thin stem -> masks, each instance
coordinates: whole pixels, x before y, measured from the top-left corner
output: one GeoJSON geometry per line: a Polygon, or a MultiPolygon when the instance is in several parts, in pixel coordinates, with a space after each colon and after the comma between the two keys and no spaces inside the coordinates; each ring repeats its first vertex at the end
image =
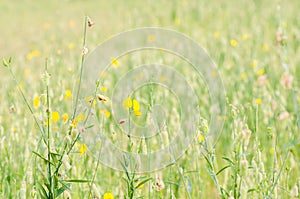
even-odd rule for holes
{"type": "MultiPolygon", "coordinates": [[[[83,68],[85,57],[85,53],[82,53],[81,60],[80,68],[79,83],[77,89],[75,102],[74,106],[74,110],[72,118],[72,120],[74,119],[77,111],[77,107],[78,103],[80,90],[81,88],[82,76],[83,72],[83,68]]],[[[85,20],[84,27],[83,42],[82,47],[85,48],[86,44],[87,25],[88,18],[86,15],[85,20]]]]}
{"type": "MultiPolygon", "coordinates": [[[[75,101],[74,107],[74,111],[72,116],[71,121],[73,121],[76,115],[78,102],[82,79],[83,69],[85,57],[85,53],[82,53],[80,67],[79,83],[77,89],[75,101]]],[[[58,166],[56,168],[54,173],[58,173],[60,166],[61,168],[63,156],[66,154],[68,155],[72,150],[75,144],[78,140],[80,135],[80,131],[76,136],[70,147],[68,151],[67,150],[67,144],[64,145],[63,151],[60,157],[58,166]]],[[[88,17],[86,15],[84,25],[83,46],[83,48],[84,48],[86,44],[87,26],[88,17]]],[[[70,135],[73,129],[73,128],[71,125],[68,130],[68,134],[70,135]]]]}
{"type": "Polygon", "coordinates": [[[14,74],[11,68],[12,67],[9,67],[9,71],[17,87],[17,88],[21,95],[26,105],[34,119],[35,123],[38,127],[39,128],[43,138],[44,143],[47,144],[46,140],[45,137],[46,139],[45,131],[38,121],[38,120],[35,115],[32,108],[29,103],[26,97],[25,96],[24,92],[22,90],[19,85],[19,83],[14,74]]]}
{"type": "MultiPolygon", "coordinates": [[[[46,80],[46,89],[47,107],[47,112],[46,110],[47,116],[47,149],[48,167],[48,180],[50,185],[49,194],[49,198],[54,198],[53,192],[51,168],[51,163],[50,165],[51,159],[50,142],[50,107],[49,89],[48,80],[46,80]]],[[[44,78],[50,78],[48,77],[48,73],[47,58],[45,61],[45,69],[46,77],[44,78]]]]}

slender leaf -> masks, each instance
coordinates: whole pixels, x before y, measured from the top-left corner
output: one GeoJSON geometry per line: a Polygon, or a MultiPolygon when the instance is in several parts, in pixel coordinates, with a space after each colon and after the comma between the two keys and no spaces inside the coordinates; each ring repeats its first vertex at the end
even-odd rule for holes
{"type": "Polygon", "coordinates": [[[231,167],[231,165],[227,165],[225,166],[216,173],[217,176],[219,174],[229,167],[231,167]]]}

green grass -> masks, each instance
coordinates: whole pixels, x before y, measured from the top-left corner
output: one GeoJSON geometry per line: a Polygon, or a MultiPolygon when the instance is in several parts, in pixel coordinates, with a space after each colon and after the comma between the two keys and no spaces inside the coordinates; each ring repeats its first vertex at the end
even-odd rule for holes
{"type": "MultiPolygon", "coordinates": [[[[7,67],[0,67],[1,78],[0,99],[0,198],[42,198],[42,188],[46,192],[65,191],[57,198],[103,198],[105,193],[110,192],[117,198],[300,198],[295,192],[300,189],[300,66],[299,48],[300,30],[299,2],[250,1],[215,2],[211,1],[104,1],[98,2],[75,0],[54,1],[37,3],[29,0],[20,2],[4,0],[0,2],[1,16],[0,20],[1,28],[0,56],[6,59],[12,57],[11,69],[17,83],[7,67]],[[204,47],[216,64],[226,89],[226,112],[222,134],[214,147],[205,132],[207,127],[204,119],[197,124],[202,135],[197,137],[182,157],[173,164],[159,171],[140,174],[129,172],[126,158],[115,167],[121,168],[124,172],[114,170],[105,166],[99,162],[98,157],[83,145],[83,136],[94,131],[95,126],[90,127],[91,121],[83,121],[90,111],[95,111],[96,121],[107,137],[120,148],[142,154],[167,146],[178,126],[180,105],[175,95],[162,87],[153,85],[142,87],[131,96],[140,102],[142,116],[135,116],[132,108],[128,110],[131,122],[142,124],[147,123],[146,109],[159,102],[165,112],[171,113],[167,118],[168,128],[152,139],[129,137],[118,129],[109,103],[97,102],[96,106],[84,111],[82,104],[89,105],[85,100],[80,100],[74,107],[81,67],[84,20],[87,14],[96,24],[86,31],[86,46],[90,52],[100,43],[120,32],[140,27],[155,26],[176,30],[190,37],[204,47]],[[283,33],[283,43],[276,44],[276,35],[280,29],[283,33]],[[77,109],[74,117],[81,120],[77,126],[71,126],[75,106],[77,109]],[[284,73],[288,83],[293,76],[292,87],[283,85],[284,73]],[[44,81],[46,73],[51,74],[48,86],[44,81]],[[34,107],[34,100],[37,96],[40,100],[39,106],[34,107]],[[20,88],[29,104],[26,104],[19,90],[20,88]],[[53,112],[57,112],[60,116],[56,122],[53,112]],[[63,114],[68,114],[68,121],[63,121],[63,114]],[[71,90],[72,96],[66,95],[67,90],[71,90]],[[32,108],[33,114],[29,111],[28,105],[32,108]],[[82,112],[83,118],[77,117],[82,112]]],[[[138,65],[155,62],[173,66],[190,82],[199,98],[199,111],[202,117],[209,121],[210,100],[208,91],[204,81],[195,76],[189,65],[173,55],[161,52],[139,51],[120,58],[118,68],[112,67],[107,71],[106,77],[99,82],[99,87],[107,87],[106,91],[98,89],[96,94],[111,96],[119,76],[138,65]]],[[[124,125],[129,125],[128,117],[124,125]]]]}

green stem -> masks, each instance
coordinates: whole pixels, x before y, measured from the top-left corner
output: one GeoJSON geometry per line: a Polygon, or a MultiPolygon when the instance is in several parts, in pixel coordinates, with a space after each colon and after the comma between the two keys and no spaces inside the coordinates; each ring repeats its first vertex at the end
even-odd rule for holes
{"type": "MultiPolygon", "coordinates": [[[[50,165],[51,159],[50,142],[50,107],[49,89],[48,80],[46,80],[46,89],[47,107],[47,112],[46,110],[47,116],[47,149],[48,167],[48,180],[50,185],[49,194],[49,198],[51,199],[55,197],[53,194],[54,194],[53,189],[52,179],[51,168],[51,163],[50,165]]],[[[47,77],[45,78],[50,78],[48,77],[48,73],[47,58],[45,61],[45,72],[47,77]]]]}
{"type": "MultiPolygon", "coordinates": [[[[76,115],[78,102],[82,79],[83,69],[84,62],[85,58],[85,54],[83,53],[82,52],[80,67],[79,83],[77,89],[75,101],[74,107],[74,111],[72,116],[71,121],[73,121],[76,115]]],[[[71,145],[68,151],[67,150],[67,144],[64,145],[63,151],[60,157],[58,166],[56,168],[54,173],[57,174],[63,162],[62,161],[64,155],[66,154],[68,155],[72,150],[75,144],[78,140],[80,135],[80,131],[76,136],[71,145]]],[[[84,48],[86,44],[87,26],[88,17],[86,15],[85,19],[84,26],[83,45],[83,49],[84,48]]],[[[73,128],[71,125],[68,130],[68,135],[70,135],[73,129],[73,128]]]]}
{"type": "Polygon", "coordinates": [[[38,127],[39,128],[43,138],[44,143],[47,144],[46,140],[45,137],[46,139],[45,131],[38,121],[38,120],[35,115],[32,108],[31,107],[26,97],[25,96],[24,92],[22,90],[19,85],[19,83],[14,74],[10,66],[9,67],[9,71],[17,87],[17,88],[21,95],[26,105],[34,119],[35,123],[38,127]]]}
{"type": "MultiPolygon", "coordinates": [[[[85,58],[85,54],[83,53],[82,52],[81,61],[80,68],[79,83],[77,89],[75,102],[74,107],[74,111],[73,113],[72,120],[74,119],[77,111],[77,107],[79,98],[79,94],[80,92],[82,79],[83,69],[84,62],[85,58]]],[[[84,31],[83,42],[82,47],[85,48],[86,44],[87,25],[88,18],[86,15],[85,20],[84,27],[84,31]]]]}

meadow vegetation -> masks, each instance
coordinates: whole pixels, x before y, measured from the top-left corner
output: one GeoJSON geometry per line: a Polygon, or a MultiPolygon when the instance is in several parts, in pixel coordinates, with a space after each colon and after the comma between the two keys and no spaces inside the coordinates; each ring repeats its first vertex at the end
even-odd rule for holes
{"type": "Polygon", "coordinates": [[[38,3],[28,0],[18,2],[3,0],[0,4],[2,14],[0,19],[1,27],[0,55],[3,60],[0,70],[1,75],[0,102],[0,198],[179,198],[300,198],[300,44],[300,15],[298,10],[300,1],[245,1],[195,1],[183,0],[161,1],[86,1],[82,0],[42,1],[38,3]],[[128,112],[128,118],[116,121],[110,104],[112,95],[120,77],[130,70],[145,63],[157,63],[172,66],[182,74],[194,89],[199,99],[198,109],[201,117],[197,124],[197,135],[184,154],[172,164],[158,171],[141,173],[129,172],[128,165],[132,164],[126,158],[117,166],[121,171],[105,166],[84,139],[97,126],[111,142],[125,151],[141,154],[145,154],[168,146],[180,124],[180,104],[175,94],[158,85],[144,86],[120,100],[120,106],[128,112]],[[221,134],[213,140],[209,135],[210,113],[211,103],[205,81],[196,77],[189,65],[176,56],[160,51],[138,51],[118,59],[112,57],[111,66],[105,74],[97,71],[100,80],[94,83],[95,92],[84,98],[80,97],[81,91],[79,86],[87,81],[86,76],[81,76],[84,61],[98,44],[118,33],[131,29],[150,26],[173,29],[186,35],[200,44],[208,53],[216,65],[226,90],[226,114],[222,116],[224,123],[221,134]],[[125,135],[118,127],[132,122],[143,125],[149,121],[148,112],[157,103],[157,113],[167,117],[168,126],[151,139],[125,135]],[[96,124],[89,120],[90,114],[96,119],[96,124]]]}

